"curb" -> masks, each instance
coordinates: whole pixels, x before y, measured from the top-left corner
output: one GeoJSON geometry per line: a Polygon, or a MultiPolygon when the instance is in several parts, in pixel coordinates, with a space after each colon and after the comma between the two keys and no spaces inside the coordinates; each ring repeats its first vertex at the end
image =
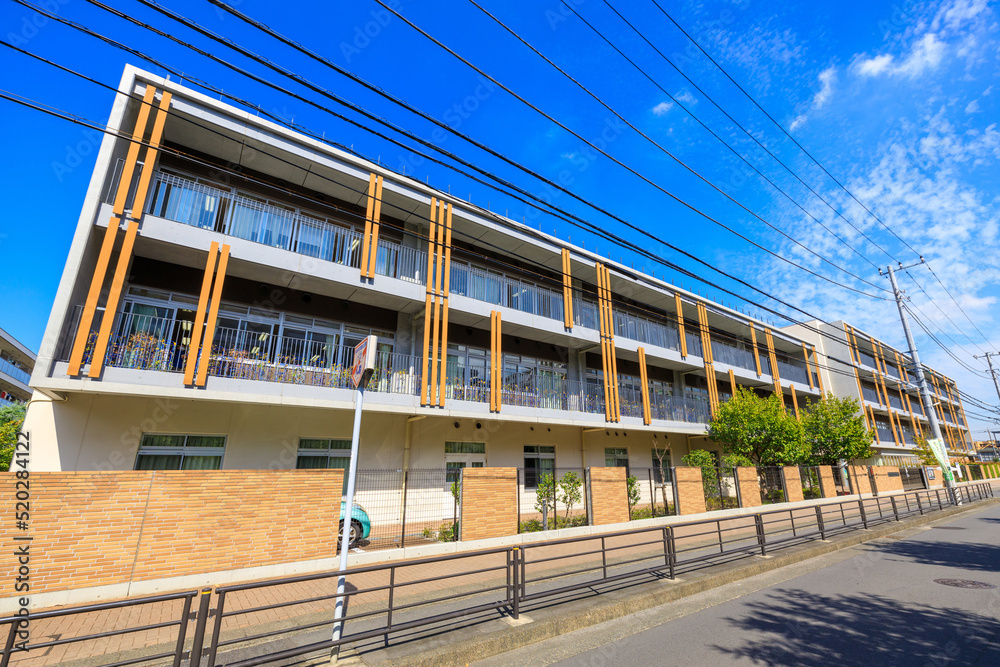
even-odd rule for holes
{"type": "Polygon", "coordinates": [[[604,595],[588,600],[585,610],[579,613],[560,613],[554,617],[521,625],[514,625],[478,634],[475,638],[457,640],[440,649],[414,647],[415,653],[411,655],[395,655],[388,659],[364,663],[371,665],[390,665],[404,667],[438,667],[444,665],[464,665],[574,631],[665,604],[718,587],[819,556],[832,553],[906,530],[989,507],[1000,503],[1000,498],[982,500],[972,505],[948,508],[928,515],[913,517],[874,528],[835,536],[827,542],[816,541],[793,553],[776,554],[763,558],[756,556],[750,561],[729,570],[708,575],[694,580],[659,585],[655,591],[620,595],[620,599],[609,599],[604,595]]]}

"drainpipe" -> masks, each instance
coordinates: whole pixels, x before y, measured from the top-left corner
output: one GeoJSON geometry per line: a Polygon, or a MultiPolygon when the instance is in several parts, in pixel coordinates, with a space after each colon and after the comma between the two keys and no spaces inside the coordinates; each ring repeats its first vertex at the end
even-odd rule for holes
{"type": "MultiPolygon", "coordinates": [[[[405,436],[402,469],[401,512],[401,518],[402,530],[405,531],[406,499],[407,495],[408,475],[410,456],[412,441],[412,426],[413,422],[425,419],[427,415],[415,415],[407,417],[405,428],[405,436]]],[[[405,541],[405,535],[401,533],[401,547],[405,541]]]]}

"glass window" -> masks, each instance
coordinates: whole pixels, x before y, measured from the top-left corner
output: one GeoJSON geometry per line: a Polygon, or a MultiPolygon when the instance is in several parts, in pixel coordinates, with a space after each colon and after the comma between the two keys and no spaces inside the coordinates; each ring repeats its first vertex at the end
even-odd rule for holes
{"type": "Polygon", "coordinates": [[[226,436],[183,435],[175,434],[144,434],[138,452],[135,465],[135,470],[220,470],[226,436]]]}
{"type": "Polygon", "coordinates": [[[672,483],[672,473],[670,451],[653,448],[651,451],[651,466],[653,470],[654,483],[672,483]],[[662,456],[662,468],[660,460],[662,456]]]}
{"type": "Polygon", "coordinates": [[[300,438],[299,443],[299,448],[296,465],[296,469],[340,469],[345,470],[342,493],[346,493],[347,479],[346,471],[350,465],[351,441],[344,439],[328,439],[300,438]]]}
{"type": "Polygon", "coordinates": [[[445,442],[445,454],[485,454],[485,443],[471,442],[445,442]]]}
{"type": "Polygon", "coordinates": [[[524,449],[525,489],[533,489],[537,487],[542,475],[549,474],[555,476],[555,446],[526,445],[524,449]]]}
{"type": "Polygon", "coordinates": [[[629,462],[628,452],[627,448],[605,448],[606,466],[609,467],[623,467],[628,468],[629,462]]]}

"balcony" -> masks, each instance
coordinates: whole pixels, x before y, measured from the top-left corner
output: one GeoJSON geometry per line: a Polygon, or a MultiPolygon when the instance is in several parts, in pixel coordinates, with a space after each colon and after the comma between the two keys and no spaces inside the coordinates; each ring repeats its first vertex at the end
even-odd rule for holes
{"type": "MultiPolygon", "coordinates": [[[[217,327],[208,361],[207,375],[222,378],[344,389],[354,389],[350,378],[354,347],[226,327],[217,327]]],[[[110,340],[105,362],[108,367],[182,374],[187,364],[188,346],[181,342],[190,336],[191,321],[119,312],[110,340]]],[[[603,414],[605,410],[604,386],[598,381],[570,382],[559,372],[503,372],[500,401],[505,405],[529,408],[603,414]]],[[[423,362],[420,357],[380,349],[376,356],[376,369],[367,387],[367,391],[412,396],[420,396],[423,362]]],[[[448,400],[488,403],[490,399],[490,373],[488,367],[471,367],[448,363],[446,375],[446,396],[448,400]]],[[[707,424],[709,413],[708,401],[650,392],[652,419],[707,424]]],[[[641,390],[638,378],[620,376],[620,392],[623,416],[642,418],[641,390]]],[[[82,363],[89,364],[97,334],[92,332],[82,363]]]]}
{"type": "Polygon", "coordinates": [[[9,376],[15,380],[25,385],[29,385],[30,373],[6,359],[0,358],[0,373],[3,373],[9,376]]]}
{"type": "MultiPolygon", "coordinates": [[[[359,268],[363,234],[347,223],[312,212],[261,200],[159,169],[155,174],[147,212],[158,217],[354,268],[359,268]]],[[[449,288],[453,294],[559,321],[564,319],[563,291],[454,257],[451,266],[449,288]]],[[[375,268],[376,274],[424,285],[426,281],[427,251],[380,237],[378,243],[375,268]]],[[[676,350],[680,348],[678,328],[675,323],[616,308],[614,314],[615,335],[646,344],[676,350]]],[[[574,325],[599,330],[598,308],[595,301],[577,294],[574,298],[574,325]]],[[[697,333],[687,330],[686,337],[688,354],[702,356],[701,340],[697,333]]],[[[735,365],[753,370],[751,358],[735,365]]]]}

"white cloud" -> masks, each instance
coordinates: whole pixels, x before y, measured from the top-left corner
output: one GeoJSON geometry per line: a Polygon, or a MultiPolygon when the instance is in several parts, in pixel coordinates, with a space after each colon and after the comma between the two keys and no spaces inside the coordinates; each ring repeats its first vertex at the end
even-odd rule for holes
{"type": "Polygon", "coordinates": [[[876,76],[888,71],[895,57],[890,54],[884,54],[870,59],[866,59],[857,61],[855,66],[859,74],[863,76],[876,76]]]}
{"type": "Polygon", "coordinates": [[[934,33],[926,33],[915,45],[910,55],[897,69],[896,73],[913,78],[928,69],[934,69],[940,64],[943,58],[946,46],[934,33]]]}
{"type": "Polygon", "coordinates": [[[855,60],[854,69],[860,75],[866,77],[880,76],[884,74],[914,78],[929,70],[937,68],[942,63],[947,46],[933,33],[926,33],[913,46],[908,56],[901,61],[897,61],[893,54],[883,54],[870,58],[860,57],[855,60]]]}
{"type": "Polygon", "coordinates": [[[657,116],[663,116],[674,106],[672,102],[661,102],[653,107],[652,110],[653,114],[657,116]]]}
{"type": "Polygon", "coordinates": [[[978,100],[973,100],[969,102],[965,108],[965,112],[969,114],[976,113],[980,111],[978,100]]]}
{"type": "Polygon", "coordinates": [[[674,95],[674,99],[681,103],[686,104],[697,104],[697,99],[687,89],[683,89],[678,93],[674,95]]]}
{"type": "Polygon", "coordinates": [[[792,120],[790,126],[790,130],[793,131],[800,127],[806,122],[807,118],[807,114],[800,114],[792,120]]]}
{"type": "Polygon", "coordinates": [[[819,81],[821,84],[821,90],[813,97],[813,106],[818,109],[825,105],[831,99],[833,92],[833,85],[836,80],[836,67],[830,66],[819,74],[819,81]]]}

